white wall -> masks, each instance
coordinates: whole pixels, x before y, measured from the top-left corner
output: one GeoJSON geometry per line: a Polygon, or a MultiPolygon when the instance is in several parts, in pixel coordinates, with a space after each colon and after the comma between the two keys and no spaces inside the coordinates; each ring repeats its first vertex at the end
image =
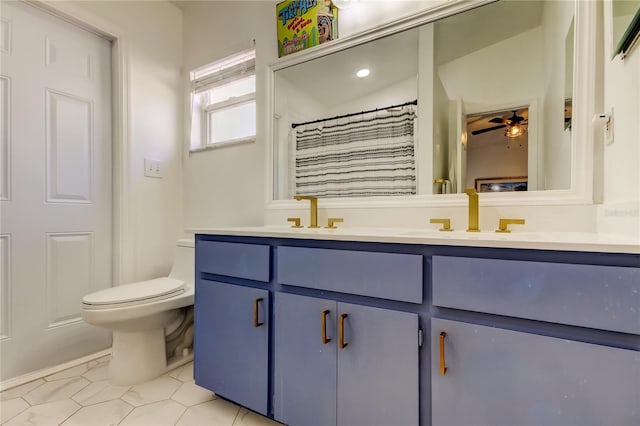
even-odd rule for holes
{"type": "Polygon", "coordinates": [[[469,54],[439,66],[438,75],[450,100],[463,99],[467,113],[485,112],[511,106],[525,105],[528,101],[536,98],[543,88],[543,66],[545,58],[542,48],[542,30],[538,27],[469,54]],[[503,66],[495,66],[504,62],[508,52],[516,52],[516,58],[503,66]]]}
{"type": "Polygon", "coordinates": [[[406,102],[416,100],[417,96],[417,75],[381,89],[374,93],[360,97],[345,103],[330,108],[327,116],[339,115],[353,113],[365,110],[373,109],[406,102]]]}
{"type": "Polygon", "coordinates": [[[640,45],[636,45],[634,50],[623,60],[618,56],[610,60],[612,53],[611,29],[609,21],[605,20],[605,39],[604,72],[605,82],[604,111],[613,112],[613,143],[604,146],[602,150],[604,171],[604,198],[598,214],[598,231],[605,233],[617,233],[640,238],[640,90],[640,45]]]}
{"type": "Polygon", "coordinates": [[[133,254],[133,259],[127,259],[132,266],[128,275],[122,278],[126,281],[147,279],[167,274],[171,265],[175,240],[182,235],[182,183],[181,146],[183,127],[182,103],[183,97],[181,78],[182,46],[182,15],[180,9],[165,1],[128,1],[124,2],[102,1],[74,1],[70,2],[56,2],[59,8],[90,15],[117,28],[127,39],[128,106],[127,131],[129,139],[130,161],[124,167],[128,169],[130,180],[127,196],[131,206],[130,217],[133,233],[128,251],[133,254]],[[164,178],[158,179],[144,177],[144,157],[162,161],[164,178]]]}
{"type": "Polygon", "coordinates": [[[469,139],[467,154],[467,168],[465,188],[475,188],[475,179],[481,178],[508,177],[524,177],[528,176],[528,145],[526,142],[522,143],[516,139],[514,140],[502,136],[501,132],[490,132],[498,135],[484,134],[469,139]],[[496,139],[490,143],[485,143],[479,146],[473,141],[479,139],[482,135],[487,139],[496,139]]]}
{"type": "Polygon", "coordinates": [[[252,38],[256,40],[256,55],[257,137],[254,143],[228,146],[192,154],[185,158],[184,169],[185,206],[184,225],[187,229],[221,226],[262,225],[263,221],[264,194],[266,127],[264,114],[267,95],[265,67],[277,58],[277,44],[275,20],[275,2],[255,1],[216,1],[212,2],[192,2],[184,9],[184,67],[187,71],[250,47],[252,38]]]}

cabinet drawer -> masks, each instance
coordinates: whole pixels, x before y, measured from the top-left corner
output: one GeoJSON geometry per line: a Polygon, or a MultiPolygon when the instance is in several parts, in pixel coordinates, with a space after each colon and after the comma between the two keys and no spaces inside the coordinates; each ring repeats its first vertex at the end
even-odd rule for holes
{"type": "Polygon", "coordinates": [[[421,255],[369,252],[292,247],[279,247],[277,258],[278,281],[282,284],[354,294],[422,304],[423,260],[421,255]]]}
{"type": "Polygon", "coordinates": [[[640,268],[552,263],[521,261],[433,256],[433,304],[439,306],[517,317],[629,333],[640,334],[640,268]]]}
{"type": "Polygon", "coordinates": [[[201,272],[266,282],[270,281],[270,247],[267,245],[236,243],[198,240],[196,244],[196,271],[201,272]]]}

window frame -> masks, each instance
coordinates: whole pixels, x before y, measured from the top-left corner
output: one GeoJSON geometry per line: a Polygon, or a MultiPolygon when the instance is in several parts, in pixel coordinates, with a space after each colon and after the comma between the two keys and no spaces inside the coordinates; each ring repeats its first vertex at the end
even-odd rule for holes
{"type": "MultiPolygon", "coordinates": [[[[227,109],[251,103],[256,104],[256,96],[255,92],[237,97],[232,97],[224,101],[213,103],[208,105],[202,109],[201,128],[202,133],[201,138],[202,144],[201,142],[202,149],[208,149],[216,147],[244,143],[250,143],[255,141],[257,131],[251,136],[229,139],[218,142],[211,142],[211,131],[212,129],[210,117],[210,113],[227,109]]],[[[255,115],[257,117],[257,111],[255,115]]]]}
{"type": "Polygon", "coordinates": [[[256,94],[257,76],[255,68],[255,48],[250,51],[239,52],[195,69],[190,72],[190,80],[191,86],[190,95],[192,99],[191,112],[190,136],[194,133],[194,116],[199,113],[200,129],[195,131],[199,133],[200,139],[196,147],[192,145],[193,141],[189,137],[189,153],[204,151],[228,146],[255,142],[257,137],[257,99],[256,94]],[[212,124],[210,117],[211,113],[251,103],[255,105],[255,112],[253,118],[256,129],[253,135],[214,142],[211,141],[212,124]],[[235,81],[247,78],[253,76],[254,78],[253,92],[238,96],[232,96],[224,100],[210,103],[207,96],[202,106],[194,110],[193,103],[193,98],[235,81]],[[229,68],[239,68],[237,63],[227,67],[219,68],[210,74],[206,73],[196,78],[197,73],[207,69],[215,69],[217,64],[231,62],[248,54],[253,54],[253,58],[240,63],[249,64],[248,69],[237,69],[229,74],[229,68]],[[214,80],[206,88],[198,87],[198,81],[214,80]],[[216,79],[216,74],[223,75],[216,79]]]}

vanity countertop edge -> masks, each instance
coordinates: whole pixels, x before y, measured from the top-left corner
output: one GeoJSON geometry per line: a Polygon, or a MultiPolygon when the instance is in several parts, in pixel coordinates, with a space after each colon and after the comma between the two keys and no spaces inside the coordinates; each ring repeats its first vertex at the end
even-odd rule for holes
{"type": "Polygon", "coordinates": [[[229,227],[189,229],[190,233],[233,236],[266,237],[300,239],[413,244],[498,248],[527,249],[640,254],[640,239],[618,235],[575,232],[514,232],[506,235],[488,231],[477,233],[456,232],[439,234],[438,232],[424,229],[396,228],[339,228],[334,230],[322,229],[295,229],[287,227],[269,226],[257,227],[229,227]]]}

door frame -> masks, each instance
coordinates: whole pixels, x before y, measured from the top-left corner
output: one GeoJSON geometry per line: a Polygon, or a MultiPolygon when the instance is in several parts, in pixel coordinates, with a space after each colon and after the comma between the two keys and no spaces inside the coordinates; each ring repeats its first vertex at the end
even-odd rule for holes
{"type": "Polygon", "coordinates": [[[128,39],[123,28],[73,3],[61,4],[54,0],[21,0],[26,3],[111,41],[111,62],[112,84],[111,88],[112,132],[112,271],[112,282],[117,285],[133,281],[134,240],[132,236],[132,201],[130,196],[131,168],[131,151],[128,120],[129,100],[129,90],[128,39]]]}
{"type": "Polygon", "coordinates": [[[527,98],[525,99],[516,99],[508,103],[493,105],[489,107],[476,107],[466,112],[465,117],[471,115],[489,113],[492,111],[498,112],[511,111],[515,108],[527,108],[528,112],[527,139],[528,150],[527,154],[528,184],[528,191],[533,191],[538,190],[543,186],[540,180],[543,174],[543,147],[539,140],[539,135],[543,128],[542,117],[538,106],[542,104],[542,98],[527,98]]]}

